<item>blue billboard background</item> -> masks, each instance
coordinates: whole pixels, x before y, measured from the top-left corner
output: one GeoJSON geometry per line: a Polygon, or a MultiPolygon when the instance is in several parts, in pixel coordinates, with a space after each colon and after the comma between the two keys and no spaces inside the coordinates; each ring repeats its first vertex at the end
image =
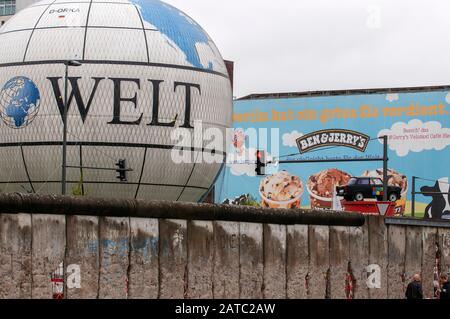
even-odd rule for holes
{"type": "MultiPolygon", "coordinates": [[[[450,147],[450,94],[447,90],[411,93],[346,95],[271,99],[260,99],[235,101],[233,118],[235,131],[226,168],[216,185],[216,202],[231,202],[244,195],[248,195],[253,205],[271,206],[276,202],[262,198],[268,193],[261,192],[263,185],[269,185],[272,191],[269,197],[289,203],[288,197],[295,198],[301,193],[300,203],[296,203],[292,206],[327,208],[326,198],[333,196],[329,194],[330,184],[338,184],[348,180],[349,176],[375,176],[381,172],[376,169],[382,168],[382,162],[323,163],[285,164],[270,168],[269,177],[256,176],[254,169],[255,157],[253,153],[257,149],[264,149],[275,158],[292,159],[366,158],[382,156],[383,147],[377,136],[389,135],[389,173],[393,183],[398,182],[403,188],[402,202],[397,202],[403,213],[410,214],[412,176],[425,178],[417,181],[417,192],[423,186],[433,186],[438,179],[441,191],[448,191],[450,147]],[[300,155],[295,140],[300,136],[325,129],[345,129],[364,133],[375,140],[370,141],[365,154],[353,149],[342,147],[324,148],[300,155]],[[270,175],[284,170],[288,173],[270,180],[270,175]],[[252,137],[253,129],[256,129],[259,140],[256,144],[252,137]],[[295,177],[302,182],[295,181],[290,184],[286,180],[295,177]],[[267,138],[260,135],[266,135],[259,129],[267,129],[267,138]],[[279,129],[278,133],[272,133],[271,129],[279,129]],[[284,189],[279,187],[280,182],[284,184],[284,189]],[[320,186],[320,182],[329,184],[320,186]],[[274,197],[273,192],[279,192],[274,197]]],[[[416,212],[423,215],[432,198],[418,195],[416,199],[416,212]]]]}

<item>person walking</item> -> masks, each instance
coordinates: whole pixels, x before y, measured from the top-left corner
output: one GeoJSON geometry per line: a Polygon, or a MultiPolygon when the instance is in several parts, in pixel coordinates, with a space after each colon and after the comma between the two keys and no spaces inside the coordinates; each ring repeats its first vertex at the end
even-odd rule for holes
{"type": "Polygon", "coordinates": [[[423,299],[423,294],[421,281],[421,277],[419,274],[415,274],[412,281],[408,284],[405,294],[406,299],[423,299]]]}
{"type": "Polygon", "coordinates": [[[441,288],[440,291],[440,299],[450,299],[450,284],[448,280],[448,275],[446,274],[441,274],[440,279],[441,288]]]}

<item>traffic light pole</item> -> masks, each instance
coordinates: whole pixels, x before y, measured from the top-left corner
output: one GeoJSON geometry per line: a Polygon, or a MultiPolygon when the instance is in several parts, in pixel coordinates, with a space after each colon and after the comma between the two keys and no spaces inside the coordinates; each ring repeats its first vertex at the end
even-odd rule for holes
{"type": "Polygon", "coordinates": [[[65,166],[68,168],[80,168],[90,170],[97,170],[114,171],[121,171],[130,172],[134,170],[132,169],[127,169],[109,168],[96,167],[80,166],[65,166]]]}
{"type": "Polygon", "coordinates": [[[121,161],[120,159],[116,165],[118,168],[93,167],[87,166],[66,166],[66,168],[71,168],[89,170],[93,170],[114,171],[120,174],[116,177],[122,182],[127,182],[127,177],[126,173],[134,170],[130,168],[126,168],[126,162],[123,158],[121,161]]]}
{"type": "Polygon", "coordinates": [[[267,164],[277,164],[275,163],[283,164],[304,163],[319,163],[340,162],[377,162],[384,161],[384,158],[368,158],[366,159],[363,158],[359,159],[340,159],[320,160],[281,160],[276,162],[270,162],[267,164]]]}

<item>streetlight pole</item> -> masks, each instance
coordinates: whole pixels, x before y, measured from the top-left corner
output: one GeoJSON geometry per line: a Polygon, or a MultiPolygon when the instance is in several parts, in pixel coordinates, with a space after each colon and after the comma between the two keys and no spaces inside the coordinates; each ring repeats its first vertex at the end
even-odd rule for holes
{"type": "Polygon", "coordinates": [[[63,134],[62,157],[62,195],[66,195],[66,167],[67,161],[66,157],[67,153],[67,111],[68,107],[67,103],[68,97],[68,68],[69,64],[68,61],[65,65],[65,95],[64,99],[63,122],[63,134]]]}
{"type": "Polygon", "coordinates": [[[62,195],[66,195],[66,179],[67,159],[67,124],[68,102],[68,70],[69,66],[81,66],[81,63],[77,61],[67,61],[65,64],[65,94],[64,99],[63,122],[63,136],[62,159],[62,195]]]}

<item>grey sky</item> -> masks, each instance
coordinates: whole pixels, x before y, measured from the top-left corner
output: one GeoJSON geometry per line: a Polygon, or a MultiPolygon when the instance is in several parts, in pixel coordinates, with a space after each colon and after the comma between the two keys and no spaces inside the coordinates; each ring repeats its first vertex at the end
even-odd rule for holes
{"type": "Polygon", "coordinates": [[[252,93],[340,89],[436,85],[450,84],[450,1],[445,0],[252,0],[163,0],[184,11],[197,21],[212,37],[225,59],[235,60],[235,96],[241,96],[252,93]]]}

